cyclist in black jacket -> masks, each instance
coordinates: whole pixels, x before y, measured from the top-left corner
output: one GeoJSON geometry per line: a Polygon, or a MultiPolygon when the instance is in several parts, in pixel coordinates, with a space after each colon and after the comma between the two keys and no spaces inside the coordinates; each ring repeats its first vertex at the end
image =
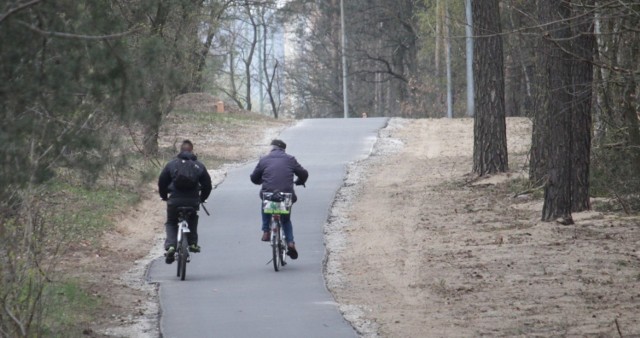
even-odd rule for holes
{"type": "MultiPolygon", "coordinates": [[[[309,177],[308,171],[299,164],[295,157],[290,155],[285,152],[286,144],[281,140],[276,139],[271,142],[272,149],[268,155],[261,157],[250,178],[253,183],[262,185],[260,196],[262,199],[262,192],[275,192],[292,193],[292,203],[297,200],[293,185],[304,185],[309,177]],[[294,174],[297,178],[294,183],[294,174]]],[[[285,215],[281,215],[282,223],[288,247],[288,255],[293,259],[297,259],[298,255],[295,245],[290,214],[285,215]]],[[[270,215],[262,212],[262,241],[270,241],[269,227],[270,215]]]]}
{"type": "MultiPolygon", "coordinates": [[[[193,154],[193,143],[185,139],[181,145],[180,153],[172,160],[167,163],[160,175],[158,182],[159,193],[162,200],[167,201],[167,220],[165,224],[166,233],[165,248],[165,260],[167,264],[171,264],[175,259],[176,238],[178,229],[177,225],[178,219],[177,207],[192,207],[196,210],[199,210],[199,204],[204,203],[211,193],[212,187],[211,178],[204,164],[197,160],[197,156],[193,154]],[[174,184],[178,165],[182,161],[192,161],[197,171],[197,183],[193,189],[177,189],[174,184]]],[[[197,212],[193,212],[187,221],[189,225],[190,232],[187,237],[190,252],[200,252],[201,248],[198,244],[198,236],[197,232],[198,218],[197,212]]]]}

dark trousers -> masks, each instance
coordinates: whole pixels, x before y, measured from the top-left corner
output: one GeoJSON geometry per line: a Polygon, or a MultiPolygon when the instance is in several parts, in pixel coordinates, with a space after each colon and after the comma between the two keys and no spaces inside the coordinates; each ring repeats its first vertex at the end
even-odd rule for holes
{"type": "Polygon", "coordinates": [[[199,216],[197,215],[198,203],[178,203],[170,200],[167,204],[167,220],[165,224],[166,233],[165,250],[166,250],[171,246],[177,247],[178,217],[178,207],[182,207],[189,206],[194,207],[194,211],[187,220],[190,232],[187,236],[188,245],[197,244],[198,242],[198,238],[197,229],[199,216]]]}

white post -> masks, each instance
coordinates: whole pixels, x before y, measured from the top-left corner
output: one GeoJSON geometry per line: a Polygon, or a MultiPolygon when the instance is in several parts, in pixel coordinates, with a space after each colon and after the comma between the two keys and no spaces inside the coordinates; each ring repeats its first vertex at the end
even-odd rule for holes
{"type": "Polygon", "coordinates": [[[474,92],[473,64],[473,28],[472,15],[471,0],[465,0],[466,10],[466,18],[467,24],[465,28],[466,34],[466,64],[467,92],[467,116],[474,116],[475,103],[474,92]]]}
{"type": "Polygon", "coordinates": [[[347,80],[347,65],[345,51],[345,36],[344,9],[344,5],[343,0],[340,1],[341,24],[341,28],[342,32],[341,37],[342,62],[343,78],[343,102],[344,118],[348,118],[348,103],[347,80]]]}

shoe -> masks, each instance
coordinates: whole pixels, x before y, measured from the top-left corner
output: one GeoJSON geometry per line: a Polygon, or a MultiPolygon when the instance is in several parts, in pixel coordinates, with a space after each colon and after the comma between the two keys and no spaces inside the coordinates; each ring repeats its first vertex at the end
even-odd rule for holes
{"type": "Polygon", "coordinates": [[[195,253],[199,253],[201,251],[201,247],[196,244],[193,244],[189,246],[188,250],[191,252],[195,253]]]}
{"type": "Polygon", "coordinates": [[[289,243],[288,246],[287,254],[290,258],[294,260],[298,258],[298,253],[295,247],[295,244],[293,243],[289,243]]]}
{"type": "Polygon", "coordinates": [[[261,241],[268,242],[270,241],[270,232],[268,231],[264,231],[262,236],[261,241]]]}
{"type": "Polygon", "coordinates": [[[175,260],[175,248],[174,246],[170,246],[165,253],[165,262],[168,264],[170,264],[174,262],[175,260]]]}

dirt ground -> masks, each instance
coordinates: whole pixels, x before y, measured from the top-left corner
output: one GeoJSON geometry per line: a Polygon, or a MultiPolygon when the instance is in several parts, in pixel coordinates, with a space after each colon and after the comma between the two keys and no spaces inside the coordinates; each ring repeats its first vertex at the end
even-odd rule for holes
{"type": "Polygon", "coordinates": [[[574,214],[575,225],[540,222],[542,203],[538,193],[515,196],[522,189],[526,171],[524,167],[529,146],[531,126],[527,119],[511,118],[507,122],[511,173],[478,180],[469,174],[472,165],[473,137],[473,121],[469,119],[392,120],[381,136],[370,158],[349,167],[349,176],[337,197],[326,230],[328,256],[325,270],[328,284],[345,316],[364,337],[576,336],[603,337],[640,337],[640,218],[609,213],[591,212],[574,214]]]}

